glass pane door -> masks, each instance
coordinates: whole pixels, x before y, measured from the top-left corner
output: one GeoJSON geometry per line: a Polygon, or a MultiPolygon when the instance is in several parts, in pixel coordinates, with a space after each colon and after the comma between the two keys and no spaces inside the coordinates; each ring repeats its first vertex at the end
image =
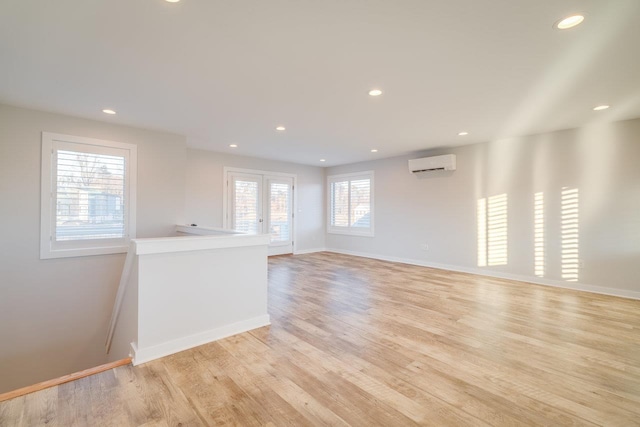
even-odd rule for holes
{"type": "Polygon", "coordinates": [[[270,235],[272,245],[284,245],[291,244],[292,238],[292,179],[267,178],[269,203],[268,210],[268,232],[270,235]]]}
{"type": "Polygon", "coordinates": [[[251,234],[257,234],[263,232],[262,228],[263,218],[262,214],[263,210],[262,203],[262,177],[245,174],[231,174],[230,178],[231,188],[230,200],[231,214],[231,228],[243,232],[251,234]]]}
{"type": "Polygon", "coordinates": [[[225,226],[231,229],[250,234],[266,234],[270,235],[269,255],[276,255],[292,253],[294,236],[293,221],[294,194],[293,190],[294,178],[288,176],[263,174],[240,171],[229,171],[227,175],[227,209],[225,226]]]}

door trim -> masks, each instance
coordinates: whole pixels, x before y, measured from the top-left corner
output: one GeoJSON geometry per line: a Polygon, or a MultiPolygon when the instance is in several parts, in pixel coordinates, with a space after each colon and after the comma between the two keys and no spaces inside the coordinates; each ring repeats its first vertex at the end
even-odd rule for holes
{"type": "Polygon", "coordinates": [[[223,166],[223,204],[222,209],[223,225],[223,229],[230,229],[230,222],[228,216],[228,193],[229,189],[228,176],[229,172],[236,173],[241,173],[254,174],[268,176],[292,178],[293,182],[293,189],[292,193],[293,197],[293,203],[292,210],[293,218],[292,253],[295,253],[297,242],[297,221],[298,217],[297,206],[298,201],[297,192],[298,188],[297,181],[297,175],[288,173],[260,170],[223,166]]]}

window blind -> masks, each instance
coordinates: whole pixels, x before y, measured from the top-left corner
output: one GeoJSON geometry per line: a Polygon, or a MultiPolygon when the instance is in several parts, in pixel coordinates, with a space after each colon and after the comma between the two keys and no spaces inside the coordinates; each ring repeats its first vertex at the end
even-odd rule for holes
{"type": "Polygon", "coordinates": [[[330,202],[329,211],[329,232],[348,234],[373,235],[373,221],[372,217],[373,209],[373,199],[372,195],[373,181],[373,172],[365,172],[363,173],[333,176],[329,177],[329,198],[330,202]]]}
{"type": "Polygon", "coordinates": [[[58,149],[55,153],[55,174],[56,190],[54,199],[55,213],[55,241],[120,238],[126,237],[125,220],[125,174],[126,158],[121,156],[89,153],[58,149]]]}
{"type": "Polygon", "coordinates": [[[234,213],[234,221],[233,228],[239,231],[255,235],[258,231],[259,207],[258,183],[254,181],[246,181],[239,179],[234,179],[233,183],[234,187],[234,202],[235,206],[234,213]]]}
{"type": "Polygon", "coordinates": [[[291,240],[290,236],[291,214],[290,216],[291,202],[291,187],[288,183],[271,182],[269,188],[270,205],[269,212],[270,218],[269,223],[270,228],[271,242],[282,242],[291,240]]]}
{"type": "Polygon", "coordinates": [[[345,227],[349,225],[349,181],[340,181],[331,183],[331,226],[345,227]]]}
{"type": "Polygon", "coordinates": [[[370,200],[370,187],[371,183],[370,179],[358,179],[350,182],[350,225],[353,227],[366,228],[370,228],[371,221],[370,216],[371,207],[370,200]]]}

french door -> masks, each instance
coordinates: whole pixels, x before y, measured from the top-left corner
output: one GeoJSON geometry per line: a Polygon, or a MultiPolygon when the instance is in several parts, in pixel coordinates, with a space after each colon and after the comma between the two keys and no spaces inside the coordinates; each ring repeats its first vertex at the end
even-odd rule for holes
{"type": "Polygon", "coordinates": [[[270,234],[269,255],[279,255],[293,252],[293,192],[294,186],[293,177],[287,176],[228,171],[226,179],[227,185],[227,201],[226,224],[228,228],[251,234],[270,234]]]}

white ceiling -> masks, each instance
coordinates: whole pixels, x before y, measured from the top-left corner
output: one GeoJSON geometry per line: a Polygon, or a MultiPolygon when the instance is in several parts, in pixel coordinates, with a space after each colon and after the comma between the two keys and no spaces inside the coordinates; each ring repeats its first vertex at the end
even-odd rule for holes
{"type": "Polygon", "coordinates": [[[640,117],[640,0],[183,0],[179,3],[150,0],[0,0],[0,102],[186,135],[191,147],[325,166],[391,156],[430,148],[457,145],[581,126],[589,123],[640,117]],[[587,16],[583,25],[567,31],[552,29],[554,22],[577,11],[587,16]],[[366,92],[375,86],[385,92],[375,99],[366,92]],[[611,109],[594,113],[593,106],[610,103],[611,109]],[[103,108],[114,108],[119,114],[106,117],[103,108]],[[280,123],[288,128],[284,133],[273,130],[280,123]],[[471,133],[465,137],[456,136],[462,130],[471,133]]]}

